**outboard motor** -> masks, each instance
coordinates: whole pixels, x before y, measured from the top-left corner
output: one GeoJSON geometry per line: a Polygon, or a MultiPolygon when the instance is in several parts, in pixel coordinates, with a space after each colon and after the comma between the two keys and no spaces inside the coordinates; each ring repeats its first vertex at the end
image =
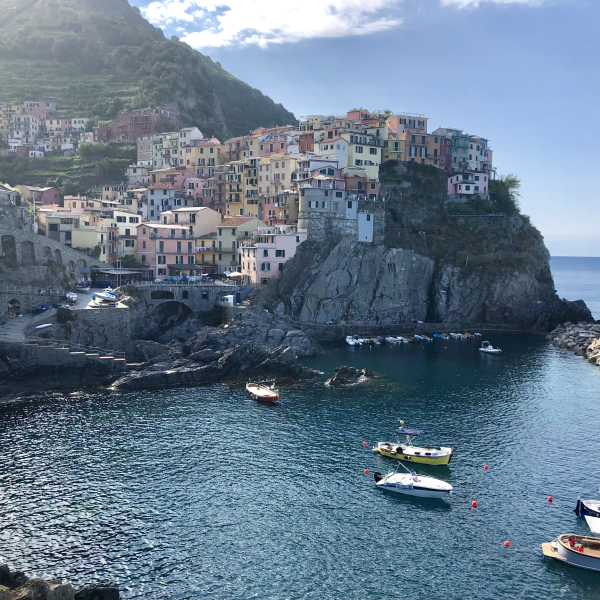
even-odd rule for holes
{"type": "Polygon", "coordinates": [[[374,479],[376,483],[377,483],[383,479],[383,475],[379,472],[374,472],[374,479]]]}

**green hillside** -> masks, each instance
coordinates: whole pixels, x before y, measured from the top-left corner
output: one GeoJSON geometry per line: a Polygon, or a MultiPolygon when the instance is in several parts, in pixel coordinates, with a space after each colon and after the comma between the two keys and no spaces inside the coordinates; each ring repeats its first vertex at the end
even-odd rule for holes
{"type": "Polygon", "coordinates": [[[176,38],[166,39],[162,31],[146,21],[136,7],[131,7],[126,0],[0,0],[0,101],[43,100],[56,103],[59,116],[86,116],[105,121],[128,109],[160,106],[179,110],[184,125],[197,125],[206,134],[224,138],[245,134],[255,127],[295,123],[294,115],[265,95],[234,77],[208,58],[176,38]]]}

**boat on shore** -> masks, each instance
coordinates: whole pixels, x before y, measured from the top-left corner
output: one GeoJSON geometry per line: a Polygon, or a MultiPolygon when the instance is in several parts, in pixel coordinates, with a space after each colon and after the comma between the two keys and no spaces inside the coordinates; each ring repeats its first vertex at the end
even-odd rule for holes
{"type": "Polygon", "coordinates": [[[433,447],[429,446],[419,447],[413,446],[412,441],[419,435],[423,433],[423,430],[413,429],[402,427],[396,431],[397,437],[406,436],[406,444],[388,442],[379,442],[372,450],[384,456],[401,461],[423,464],[444,466],[448,465],[453,455],[453,449],[449,447],[433,447]]]}
{"type": "Polygon", "coordinates": [[[600,571],[600,538],[576,535],[577,534],[561,534],[556,540],[542,544],[542,551],[545,556],[570,565],[576,567],[594,571],[600,571]]]}
{"type": "Polygon", "coordinates": [[[278,391],[275,387],[275,381],[269,386],[262,383],[258,383],[249,381],[246,385],[246,389],[252,397],[258,400],[266,402],[275,402],[279,400],[279,396],[278,391]]]}
{"type": "Polygon", "coordinates": [[[436,498],[443,499],[449,497],[453,491],[453,487],[448,483],[432,477],[417,475],[414,471],[410,471],[401,465],[407,472],[398,474],[397,470],[389,473],[385,476],[379,472],[374,473],[375,484],[377,488],[414,497],[431,498],[436,498]]]}
{"type": "Polygon", "coordinates": [[[503,353],[501,349],[493,346],[489,341],[483,341],[480,348],[479,349],[480,352],[491,354],[498,354],[503,353]]]}

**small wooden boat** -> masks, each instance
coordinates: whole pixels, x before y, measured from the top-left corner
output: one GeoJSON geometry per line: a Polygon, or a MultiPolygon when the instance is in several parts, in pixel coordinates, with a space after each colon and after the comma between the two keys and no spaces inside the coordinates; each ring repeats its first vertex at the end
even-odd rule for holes
{"type": "Polygon", "coordinates": [[[542,544],[543,555],[576,567],[594,571],[600,571],[600,538],[589,537],[572,534],[562,534],[554,541],[542,544]]]}
{"type": "Polygon", "coordinates": [[[432,477],[418,475],[414,472],[408,471],[405,466],[407,473],[390,472],[385,476],[378,472],[374,473],[375,484],[377,488],[406,495],[427,498],[447,498],[452,494],[453,488],[450,484],[432,477]]]}
{"type": "Polygon", "coordinates": [[[255,399],[267,402],[274,402],[278,401],[279,397],[278,391],[275,387],[274,381],[270,387],[266,385],[259,383],[254,383],[250,381],[246,385],[246,389],[251,396],[255,399]]]}
{"type": "Polygon", "coordinates": [[[396,431],[397,436],[405,435],[407,440],[406,444],[386,442],[379,442],[372,450],[379,453],[384,456],[402,461],[432,465],[448,465],[453,455],[453,449],[448,447],[416,447],[412,445],[412,440],[424,431],[402,427],[396,431]]]}

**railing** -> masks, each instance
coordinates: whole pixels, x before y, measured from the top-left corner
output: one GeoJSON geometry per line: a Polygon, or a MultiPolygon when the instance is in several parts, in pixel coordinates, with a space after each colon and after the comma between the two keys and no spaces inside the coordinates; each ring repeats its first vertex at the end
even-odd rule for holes
{"type": "Polygon", "coordinates": [[[25,344],[36,345],[44,347],[51,347],[59,349],[67,349],[71,352],[79,352],[83,351],[87,354],[98,354],[102,357],[109,357],[121,359],[125,359],[125,352],[119,351],[107,350],[99,347],[91,346],[65,341],[51,339],[35,338],[25,338],[23,342],[25,344]]]}
{"type": "Polygon", "coordinates": [[[0,293],[3,293],[17,295],[21,295],[54,296],[64,296],[67,292],[64,290],[56,290],[48,288],[34,288],[30,286],[18,286],[2,285],[0,288],[0,293]]]}

